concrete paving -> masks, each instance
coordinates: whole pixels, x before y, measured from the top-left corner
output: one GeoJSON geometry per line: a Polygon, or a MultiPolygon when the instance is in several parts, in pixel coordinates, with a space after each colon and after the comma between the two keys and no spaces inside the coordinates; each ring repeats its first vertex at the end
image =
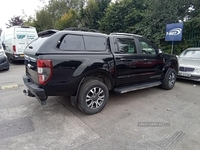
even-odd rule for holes
{"type": "Polygon", "coordinates": [[[30,98],[23,95],[22,90],[25,88],[23,84],[22,77],[25,71],[23,63],[16,63],[11,65],[10,71],[0,72],[0,150],[12,149],[19,150],[25,149],[38,150],[80,150],[84,149],[91,150],[114,150],[118,149],[143,150],[189,150],[200,150],[200,141],[200,83],[182,80],[178,80],[173,90],[167,91],[157,87],[133,92],[121,95],[110,93],[110,98],[105,108],[99,113],[95,115],[85,115],[77,108],[70,105],[68,97],[49,97],[46,106],[41,106],[35,98],[30,98]]]}

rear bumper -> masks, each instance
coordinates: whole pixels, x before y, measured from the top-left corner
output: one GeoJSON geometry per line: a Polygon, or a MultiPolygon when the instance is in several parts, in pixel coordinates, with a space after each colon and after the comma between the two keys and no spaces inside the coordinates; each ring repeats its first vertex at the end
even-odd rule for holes
{"type": "Polygon", "coordinates": [[[8,70],[10,66],[9,63],[8,59],[4,56],[0,56],[0,70],[8,70]]]}
{"type": "Polygon", "coordinates": [[[24,60],[24,54],[9,54],[11,59],[15,61],[19,61],[24,60]]]}
{"type": "Polygon", "coordinates": [[[47,95],[46,94],[45,90],[37,85],[38,84],[33,83],[29,77],[25,75],[21,78],[23,78],[24,83],[28,89],[28,90],[27,92],[23,91],[25,92],[23,93],[27,93],[28,96],[33,97],[35,96],[41,103],[42,105],[46,104],[47,95]]]}

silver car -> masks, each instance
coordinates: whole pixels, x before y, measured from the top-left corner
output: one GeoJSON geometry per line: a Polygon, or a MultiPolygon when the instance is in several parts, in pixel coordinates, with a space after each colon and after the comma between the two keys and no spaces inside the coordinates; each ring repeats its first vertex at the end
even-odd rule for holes
{"type": "Polygon", "coordinates": [[[200,81],[200,47],[196,47],[198,48],[188,48],[185,50],[178,56],[179,66],[178,78],[189,79],[189,80],[200,81]]]}

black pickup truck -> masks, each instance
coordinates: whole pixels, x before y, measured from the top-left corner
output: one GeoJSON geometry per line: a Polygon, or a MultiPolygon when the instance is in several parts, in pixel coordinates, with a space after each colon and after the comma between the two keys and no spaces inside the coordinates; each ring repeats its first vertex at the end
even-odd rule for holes
{"type": "Polygon", "coordinates": [[[25,56],[25,63],[26,75],[23,76],[23,81],[27,88],[22,92],[31,97],[35,97],[40,101],[42,105],[45,105],[48,96],[71,96],[71,103],[82,111],[87,114],[94,114],[100,112],[106,104],[109,98],[109,91],[113,91],[117,93],[124,93],[132,91],[156,86],[160,86],[165,89],[169,90],[174,87],[178,70],[178,62],[175,56],[162,53],[149,41],[139,35],[124,33],[113,33],[109,35],[101,33],[78,31],[73,31],[65,30],[61,31],[53,30],[46,30],[39,34],[40,37],[28,45],[24,52],[25,56]]]}

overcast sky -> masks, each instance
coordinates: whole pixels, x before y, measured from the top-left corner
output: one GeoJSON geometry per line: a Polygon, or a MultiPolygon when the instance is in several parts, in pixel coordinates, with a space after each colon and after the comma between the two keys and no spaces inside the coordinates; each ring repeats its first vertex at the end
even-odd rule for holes
{"type": "Polygon", "coordinates": [[[3,1],[1,0],[0,15],[0,28],[4,29],[7,26],[4,24],[8,23],[8,19],[9,20],[14,16],[21,16],[23,15],[22,10],[24,10],[24,11],[28,16],[33,15],[35,14],[35,10],[37,10],[44,5],[40,0],[3,0],[3,1]]]}
{"type": "MultiPolygon", "coordinates": [[[[14,16],[21,16],[23,15],[22,10],[28,15],[26,16],[34,16],[35,14],[35,10],[39,10],[39,8],[44,6],[44,3],[40,2],[42,1],[46,2],[49,0],[1,0],[0,15],[0,28],[5,29],[6,27],[6,25],[4,24],[8,23],[8,19],[9,20],[14,16]]],[[[116,0],[111,0],[114,1],[116,0]]]]}

